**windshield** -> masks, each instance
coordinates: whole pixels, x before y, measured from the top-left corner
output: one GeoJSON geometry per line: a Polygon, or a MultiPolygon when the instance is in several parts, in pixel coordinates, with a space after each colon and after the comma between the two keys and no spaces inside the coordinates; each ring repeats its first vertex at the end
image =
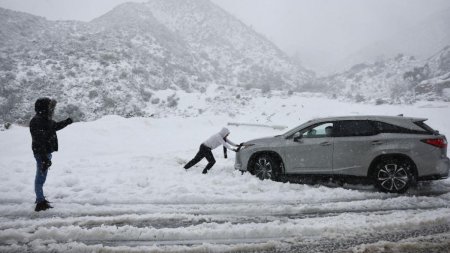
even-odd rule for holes
{"type": "Polygon", "coordinates": [[[312,123],[312,120],[309,121],[298,126],[294,128],[293,128],[285,133],[281,135],[284,137],[285,137],[285,138],[290,136],[297,132],[299,130],[306,127],[312,123]]]}

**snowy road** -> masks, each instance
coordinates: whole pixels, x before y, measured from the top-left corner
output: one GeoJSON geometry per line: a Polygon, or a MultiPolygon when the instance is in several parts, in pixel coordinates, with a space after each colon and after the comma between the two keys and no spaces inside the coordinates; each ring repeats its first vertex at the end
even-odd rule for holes
{"type": "MultiPolygon", "coordinates": [[[[412,252],[446,252],[450,245],[450,215],[449,211],[450,193],[440,193],[443,188],[450,192],[450,181],[441,181],[415,190],[427,192],[426,196],[411,195],[405,196],[384,196],[363,200],[356,198],[350,198],[319,203],[293,203],[279,202],[227,203],[177,204],[155,204],[145,203],[123,204],[118,203],[97,205],[66,203],[62,201],[55,203],[58,210],[36,214],[29,211],[31,204],[3,203],[1,211],[3,215],[0,221],[2,250],[60,250],[95,250],[104,247],[111,250],[150,250],[203,252],[214,251],[251,252],[255,250],[270,252],[284,251],[297,252],[349,252],[352,247],[385,241],[380,245],[384,247],[391,242],[402,242],[412,252]],[[435,187],[440,188],[439,192],[429,196],[435,187]],[[430,244],[423,249],[423,240],[430,244]],[[7,210],[18,210],[9,214],[7,210]]],[[[303,186],[319,190],[328,191],[322,186],[303,186]]],[[[361,189],[367,195],[379,195],[366,189],[361,189]]],[[[376,247],[372,245],[364,247],[376,247]]]]}
{"type": "MultiPolygon", "coordinates": [[[[33,184],[35,163],[30,150],[30,136],[27,128],[15,126],[10,130],[0,133],[0,235],[0,252],[54,251],[59,252],[124,252],[387,252],[450,252],[450,179],[420,184],[403,195],[378,193],[371,186],[347,185],[340,187],[333,185],[309,185],[262,181],[248,174],[242,175],[233,168],[233,157],[225,160],[219,150],[215,151],[217,163],[208,175],[201,174],[205,161],[185,172],[181,166],[194,155],[201,141],[225,124],[229,118],[209,115],[202,118],[128,119],[110,116],[94,122],[74,124],[59,133],[61,152],[55,153],[45,190],[47,196],[56,208],[35,214],[33,184]]],[[[232,140],[237,142],[263,136],[278,134],[278,130],[247,127],[230,127],[232,140]]],[[[415,108],[406,109],[437,119],[443,109],[430,108],[419,111],[415,108]]],[[[442,132],[448,135],[449,120],[436,123],[442,132]]],[[[291,126],[287,120],[280,119],[276,122],[291,126]]],[[[394,107],[384,110],[396,111],[394,107]]],[[[363,114],[365,108],[358,108],[363,114]]]]}

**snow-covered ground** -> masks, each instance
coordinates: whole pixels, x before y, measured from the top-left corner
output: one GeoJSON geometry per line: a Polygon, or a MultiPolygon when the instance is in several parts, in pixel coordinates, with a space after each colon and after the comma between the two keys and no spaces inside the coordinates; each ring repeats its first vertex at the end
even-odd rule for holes
{"type": "MultiPolygon", "coordinates": [[[[34,213],[34,185],[35,163],[31,150],[31,138],[27,128],[14,125],[11,129],[0,133],[0,252],[14,251],[115,252],[129,251],[144,252],[285,252],[376,252],[386,250],[405,252],[450,252],[450,179],[420,184],[403,195],[379,193],[370,186],[303,185],[259,180],[253,176],[234,171],[234,154],[224,159],[220,148],[214,151],[217,162],[209,174],[201,175],[205,160],[187,172],[181,167],[194,156],[201,142],[230,122],[284,125],[290,128],[313,118],[322,116],[368,114],[417,116],[429,118],[428,124],[450,137],[450,104],[422,102],[414,105],[388,105],[350,104],[310,94],[299,94],[291,96],[254,97],[237,112],[208,110],[196,117],[186,117],[197,106],[204,108],[201,95],[186,94],[179,100],[179,107],[187,108],[184,115],[152,118],[123,118],[116,116],[108,116],[96,121],[76,123],[59,132],[60,151],[54,154],[53,162],[44,191],[55,207],[49,211],[34,213]]],[[[286,130],[248,126],[228,126],[231,131],[230,139],[236,142],[282,133],[286,130]]]]}

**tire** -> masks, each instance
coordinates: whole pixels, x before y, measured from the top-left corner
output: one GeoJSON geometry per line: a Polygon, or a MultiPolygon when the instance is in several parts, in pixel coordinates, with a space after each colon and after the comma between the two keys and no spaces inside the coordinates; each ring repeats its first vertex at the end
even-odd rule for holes
{"type": "Polygon", "coordinates": [[[374,184],[376,188],[383,192],[392,193],[405,193],[412,183],[414,179],[412,168],[413,164],[409,161],[405,159],[390,158],[388,159],[382,159],[376,166],[373,175],[374,184]]]}
{"type": "Polygon", "coordinates": [[[259,155],[254,161],[252,165],[252,171],[251,169],[252,174],[262,180],[276,180],[278,177],[278,171],[279,165],[273,157],[269,155],[263,154],[264,155],[259,155]]]}

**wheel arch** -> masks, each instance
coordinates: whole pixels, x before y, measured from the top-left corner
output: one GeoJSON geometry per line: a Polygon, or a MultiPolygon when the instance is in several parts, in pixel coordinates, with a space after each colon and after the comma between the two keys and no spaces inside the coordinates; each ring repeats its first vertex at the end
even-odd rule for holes
{"type": "Polygon", "coordinates": [[[373,178],[375,172],[376,166],[379,162],[385,159],[400,159],[409,161],[411,163],[412,167],[411,168],[414,176],[417,180],[418,174],[417,166],[414,161],[414,160],[409,157],[408,155],[399,153],[392,153],[390,154],[383,154],[379,155],[373,159],[369,166],[367,176],[369,178],[373,178]]]}
{"type": "Polygon", "coordinates": [[[247,168],[249,172],[252,172],[253,168],[252,166],[256,161],[257,158],[262,155],[268,155],[275,159],[279,164],[280,166],[278,169],[280,173],[284,173],[284,164],[283,160],[281,156],[278,152],[269,150],[264,150],[262,151],[258,151],[252,154],[249,159],[248,161],[247,168]]]}

